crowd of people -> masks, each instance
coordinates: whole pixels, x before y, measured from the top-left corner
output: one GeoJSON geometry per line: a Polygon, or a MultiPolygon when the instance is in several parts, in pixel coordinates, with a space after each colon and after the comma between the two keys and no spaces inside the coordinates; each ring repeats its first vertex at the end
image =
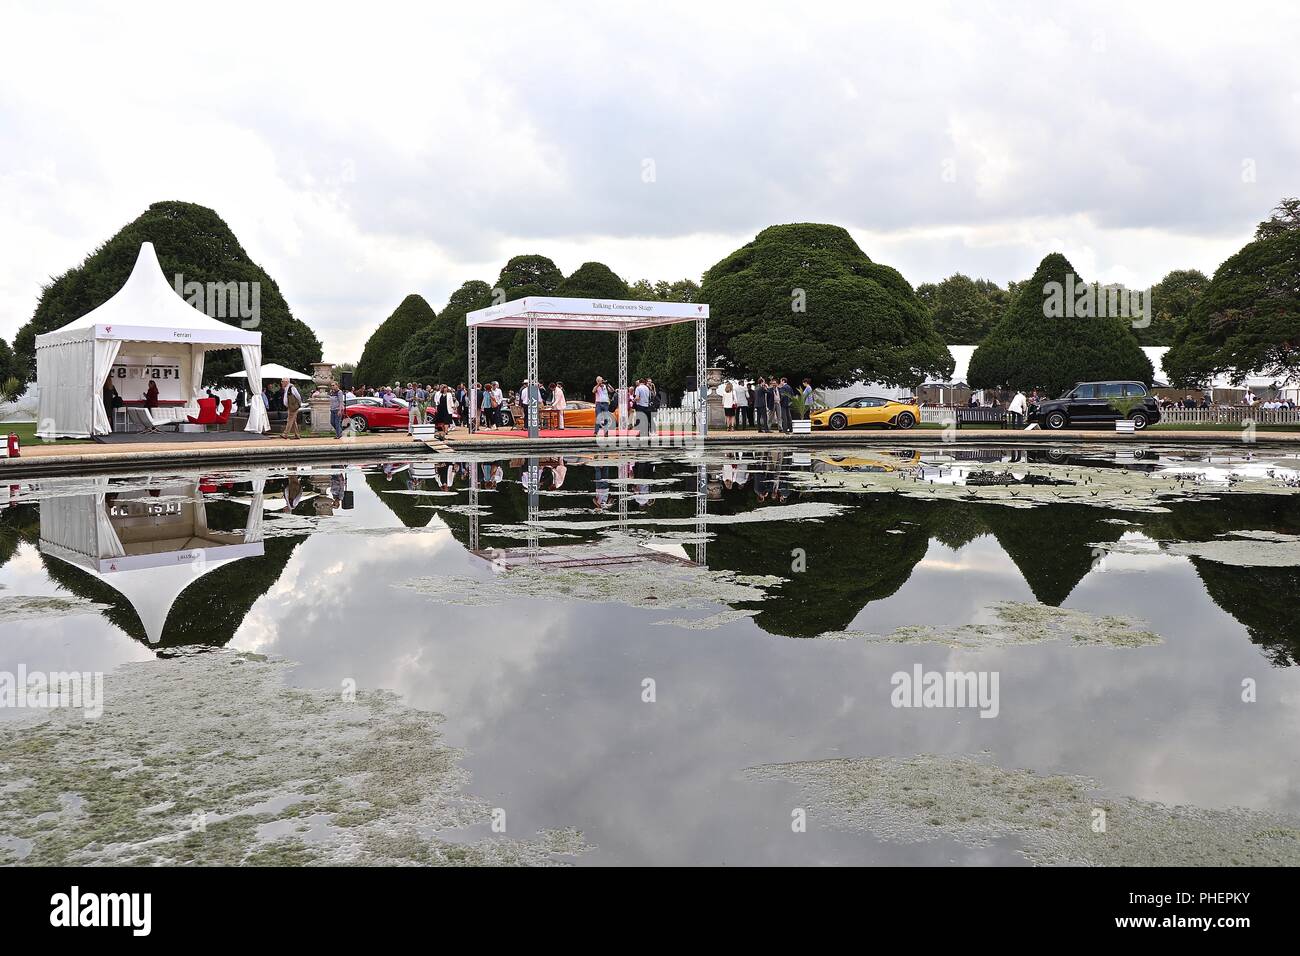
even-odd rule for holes
{"type": "MultiPolygon", "coordinates": [[[[406,462],[391,462],[382,466],[385,483],[400,483],[405,490],[415,492],[441,492],[465,490],[475,483],[481,491],[498,491],[516,483],[525,493],[567,490],[577,495],[589,490],[592,508],[600,512],[615,508],[619,495],[626,495],[629,503],[645,510],[658,500],[677,501],[681,489],[673,492],[655,491],[663,478],[672,474],[672,469],[645,459],[619,465],[578,455],[534,458],[535,466],[525,458],[478,462],[451,462],[418,472],[406,462]]],[[[795,494],[791,481],[792,474],[810,467],[794,465],[792,452],[781,450],[723,452],[720,466],[711,465],[708,472],[709,496],[741,503],[752,497],[757,504],[787,504],[795,494]]]]}
{"type": "Polygon", "coordinates": [[[754,429],[760,432],[791,432],[793,418],[807,418],[812,409],[814,390],[810,379],[805,378],[797,391],[786,377],[763,376],[756,378],[725,379],[715,390],[722,400],[722,405],[727,431],[754,429]]]}
{"type": "MultiPolygon", "coordinates": [[[[463,382],[456,386],[424,384],[409,382],[404,386],[357,387],[343,392],[341,400],[345,405],[359,397],[373,397],[385,406],[405,405],[409,410],[411,426],[433,421],[442,433],[454,426],[463,426],[470,421],[471,390],[463,382]]],[[[586,400],[592,401],[595,412],[594,434],[607,434],[617,420],[635,422],[640,434],[647,435],[653,432],[655,414],[662,405],[661,393],[651,378],[638,379],[627,391],[625,408],[619,411],[617,389],[598,375],[586,400]]],[[[477,427],[487,430],[517,427],[515,408],[526,416],[534,397],[526,381],[516,389],[504,389],[499,381],[474,382],[473,391],[477,398],[477,427]]],[[[535,382],[537,409],[560,429],[566,428],[565,414],[572,409],[563,381],[535,382]]]]}

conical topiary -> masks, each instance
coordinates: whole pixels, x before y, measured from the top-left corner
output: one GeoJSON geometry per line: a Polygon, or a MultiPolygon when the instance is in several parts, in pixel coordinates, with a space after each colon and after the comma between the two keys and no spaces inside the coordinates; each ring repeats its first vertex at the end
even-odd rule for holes
{"type": "Polygon", "coordinates": [[[1128,319],[1113,316],[1079,315],[1074,305],[1087,287],[1064,256],[1055,252],[1044,258],[1031,279],[1019,287],[1005,314],[974,352],[968,370],[968,384],[975,388],[1041,389],[1051,396],[1059,396],[1079,381],[1128,380],[1151,384],[1154,370],[1139,345],[1128,319]]]}

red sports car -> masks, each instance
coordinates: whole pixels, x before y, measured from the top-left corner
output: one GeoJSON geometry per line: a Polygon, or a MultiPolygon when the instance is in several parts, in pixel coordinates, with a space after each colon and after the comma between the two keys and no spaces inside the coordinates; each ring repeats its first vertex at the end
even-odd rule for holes
{"type": "Polygon", "coordinates": [[[403,400],[394,398],[392,406],[384,406],[380,400],[372,397],[359,397],[345,405],[343,425],[358,434],[371,430],[386,429],[397,429],[406,430],[409,425],[409,415],[407,403],[403,400]]]}

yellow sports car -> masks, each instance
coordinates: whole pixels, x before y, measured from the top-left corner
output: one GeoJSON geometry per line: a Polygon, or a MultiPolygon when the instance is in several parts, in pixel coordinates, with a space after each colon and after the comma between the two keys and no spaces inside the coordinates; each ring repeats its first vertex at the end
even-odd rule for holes
{"type": "Polygon", "coordinates": [[[881,425],[906,429],[912,428],[920,419],[920,407],[914,402],[875,397],[860,397],[845,401],[834,407],[818,410],[811,415],[813,428],[826,427],[836,430],[859,425],[881,425]]]}
{"type": "Polygon", "coordinates": [[[914,450],[902,450],[895,452],[881,452],[880,457],[872,458],[834,454],[814,455],[812,468],[814,472],[838,471],[853,472],[890,473],[906,468],[913,468],[921,462],[920,453],[914,450]]]}

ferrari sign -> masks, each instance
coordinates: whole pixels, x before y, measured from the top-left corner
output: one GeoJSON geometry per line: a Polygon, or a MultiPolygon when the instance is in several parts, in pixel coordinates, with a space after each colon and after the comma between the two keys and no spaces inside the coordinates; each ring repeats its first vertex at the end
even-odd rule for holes
{"type": "Polygon", "coordinates": [[[174,358],[159,356],[147,356],[133,357],[127,356],[119,359],[112,367],[111,374],[119,395],[125,400],[131,401],[148,389],[150,380],[157,384],[159,401],[183,401],[180,361],[174,358]]]}

